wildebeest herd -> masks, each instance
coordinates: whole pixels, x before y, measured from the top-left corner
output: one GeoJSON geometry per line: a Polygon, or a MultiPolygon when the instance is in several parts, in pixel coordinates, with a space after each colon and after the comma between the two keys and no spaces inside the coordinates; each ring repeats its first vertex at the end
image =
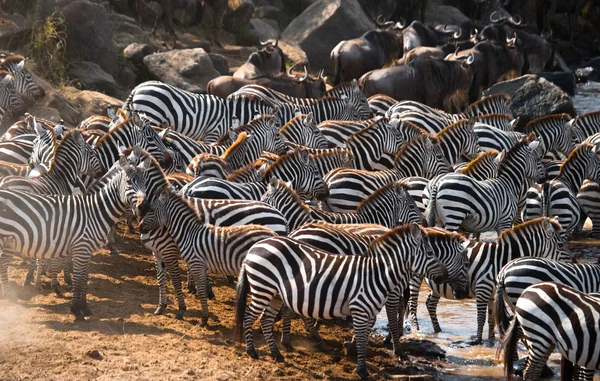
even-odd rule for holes
{"type": "MultiPolygon", "coordinates": [[[[360,38],[341,42],[330,53],[335,86],[327,89],[322,71],[315,77],[290,71],[276,40],[266,41],[232,77],[219,77],[208,84],[209,94],[194,94],[154,80],[134,88],[121,109],[85,119],[74,129],[29,115],[11,125],[0,141],[0,291],[9,295],[8,264],[14,255],[33,261],[26,282],[39,288],[43,265],[49,268],[55,293],[61,294],[58,275],[62,270],[73,291],[71,311],[79,321],[92,314],[85,297],[91,254],[106,243],[114,255],[114,225],[128,210],[138,218],[142,243],[154,253],[159,285],[158,315],[167,309],[167,273],[171,278],[178,302],[177,319],[183,319],[186,306],[178,260],[187,264],[189,286],[196,289],[202,305],[201,325],[208,324],[208,302],[213,295],[207,273],[236,277],[236,338],[245,341],[248,356],[259,358],[253,343],[253,325],[258,318],[273,359],[284,361],[272,332],[276,316],[282,315],[282,346],[291,350],[290,320],[300,316],[311,339],[319,344],[318,321],[352,316],[357,352],[357,372],[361,378],[368,378],[365,356],[370,332],[378,313],[385,305],[394,354],[406,358],[399,347],[406,308],[415,329],[418,292],[424,279],[431,291],[426,304],[436,332],[441,330],[435,311],[440,298],[477,300],[477,344],[481,343],[487,317],[490,339],[496,328],[506,336],[505,357],[507,377],[511,377],[517,342],[522,339],[529,350],[524,378],[535,381],[555,347],[565,359],[563,371],[579,379],[590,379],[599,365],[600,299],[600,264],[577,264],[565,244],[589,216],[596,234],[600,233],[600,113],[548,115],[531,121],[517,132],[506,94],[481,98],[482,90],[503,79],[547,69],[554,61],[552,47],[544,38],[518,29],[518,19],[492,12],[494,24],[470,30],[455,26],[428,27],[420,23],[383,23],[360,38]],[[490,242],[478,241],[480,232],[496,231],[499,238],[490,242]]],[[[0,109],[5,120],[24,112],[22,97],[43,96],[43,92],[26,69],[23,56],[8,55],[0,62],[0,109]]]]}

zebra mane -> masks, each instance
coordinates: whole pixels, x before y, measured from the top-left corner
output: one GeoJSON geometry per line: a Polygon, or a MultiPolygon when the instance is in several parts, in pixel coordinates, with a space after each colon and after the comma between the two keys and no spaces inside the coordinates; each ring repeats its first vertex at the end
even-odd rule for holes
{"type": "Polygon", "coordinates": [[[535,119],[527,123],[524,129],[524,133],[535,132],[541,126],[547,122],[551,122],[561,121],[566,118],[565,122],[571,119],[569,115],[565,113],[560,114],[552,114],[543,116],[535,119]]]}
{"type": "Polygon", "coordinates": [[[126,117],[124,114],[121,120],[112,127],[109,131],[99,138],[95,145],[97,147],[101,145],[104,141],[112,137],[112,134],[121,129],[131,121],[133,119],[130,117],[126,117]]]}
{"type": "Polygon", "coordinates": [[[4,60],[0,62],[0,67],[6,68],[12,65],[15,65],[25,60],[25,57],[21,55],[11,54],[4,59],[4,60]]]}
{"type": "Polygon", "coordinates": [[[232,143],[228,148],[220,157],[223,160],[227,160],[227,157],[240,148],[240,147],[244,142],[248,136],[246,131],[242,131],[238,136],[235,142],[232,143]]]}
{"type": "MultiPolygon", "coordinates": [[[[353,89],[354,85],[352,81],[347,82],[341,83],[331,88],[324,93],[327,94],[344,88],[348,88],[351,90],[353,89]]],[[[363,86],[361,84],[357,84],[359,89],[362,91],[364,90],[363,86]]]]}
{"type": "Polygon", "coordinates": [[[503,163],[507,163],[508,159],[515,155],[517,155],[520,150],[525,146],[528,146],[529,142],[528,138],[520,140],[516,143],[516,144],[507,151],[505,156],[499,166],[498,171],[498,175],[500,175],[501,174],[504,167],[503,163]]]}
{"type": "Polygon", "coordinates": [[[511,115],[503,113],[491,113],[493,114],[476,115],[471,117],[478,122],[482,120],[497,118],[503,118],[508,120],[512,120],[513,118],[511,115]]]}
{"type": "Polygon", "coordinates": [[[560,167],[559,175],[557,176],[561,177],[563,175],[563,171],[569,166],[567,164],[578,159],[581,155],[585,155],[585,153],[584,152],[586,148],[593,148],[594,144],[587,142],[583,142],[571,152],[569,156],[564,160],[560,167]]]}
{"type": "Polygon", "coordinates": [[[394,159],[395,165],[398,161],[398,160],[404,157],[407,151],[412,150],[418,145],[422,145],[425,140],[428,139],[430,140],[432,144],[439,144],[439,139],[436,137],[425,133],[418,136],[406,143],[400,150],[394,159]]]}
{"type": "Polygon", "coordinates": [[[452,131],[461,127],[464,125],[468,125],[470,124],[472,129],[474,123],[474,119],[461,119],[447,126],[437,133],[436,138],[440,138],[445,135],[451,133],[452,131]]]}
{"type": "Polygon", "coordinates": [[[422,230],[427,237],[430,238],[437,239],[435,238],[442,239],[455,239],[462,243],[469,240],[461,234],[454,232],[447,231],[442,229],[434,228],[422,228],[422,230]]]}
{"type": "Polygon", "coordinates": [[[361,201],[357,207],[356,212],[358,213],[362,208],[371,203],[375,202],[392,188],[396,186],[403,188],[408,194],[408,189],[405,184],[398,182],[393,181],[379,188],[365,199],[361,201]]]}
{"type": "Polygon", "coordinates": [[[476,158],[470,161],[466,166],[461,169],[461,173],[466,174],[472,170],[483,161],[489,159],[489,157],[493,155],[495,159],[495,157],[500,153],[496,150],[487,150],[482,154],[480,155],[476,158]]]}
{"type": "Polygon", "coordinates": [[[264,179],[271,179],[271,172],[273,172],[275,168],[277,168],[285,163],[285,162],[293,160],[303,151],[304,151],[302,147],[298,147],[292,151],[282,155],[278,157],[278,159],[267,168],[264,175],[264,179]]]}
{"type": "Polygon", "coordinates": [[[350,135],[346,140],[347,141],[353,140],[360,136],[364,135],[368,135],[379,126],[380,121],[390,120],[387,118],[381,118],[375,120],[368,126],[350,135]]]}
{"type": "Polygon", "coordinates": [[[388,241],[402,239],[408,235],[410,235],[413,224],[404,224],[394,228],[383,234],[374,240],[369,243],[368,249],[364,256],[368,256],[371,252],[376,250],[381,247],[387,250],[388,245],[388,241]]]}
{"type": "Polygon", "coordinates": [[[491,95],[483,98],[477,101],[476,101],[469,105],[466,111],[467,115],[471,110],[478,108],[477,107],[483,103],[495,102],[493,101],[501,98],[507,103],[505,104],[509,104],[510,100],[511,100],[509,95],[504,93],[500,93],[500,94],[491,95]]]}
{"type": "Polygon", "coordinates": [[[310,215],[311,214],[311,210],[309,206],[304,203],[299,197],[297,193],[293,189],[288,186],[287,186],[286,182],[278,179],[277,182],[277,191],[283,192],[291,197],[295,203],[299,205],[306,213],[310,215]]]}
{"type": "Polygon", "coordinates": [[[504,241],[505,242],[509,241],[511,236],[524,232],[540,225],[545,220],[549,221],[552,225],[556,233],[561,230],[562,230],[562,226],[556,221],[550,218],[546,217],[540,217],[514,226],[510,229],[503,231],[497,238],[496,242],[504,241]]]}
{"type": "Polygon", "coordinates": [[[71,136],[76,130],[79,134],[80,132],[81,131],[75,129],[67,132],[60,142],[56,145],[56,135],[52,129],[47,129],[48,132],[50,132],[51,140],[52,138],[52,143],[55,148],[54,154],[53,158],[49,164],[48,169],[49,171],[53,168],[56,161],[56,153],[60,148],[63,144],[68,144],[71,140],[71,136]]]}
{"type": "MultiPolygon", "coordinates": [[[[140,152],[137,164],[136,162],[131,164],[136,165],[149,159],[151,163],[151,166],[156,173],[162,180],[166,186],[170,186],[170,183],[162,168],[156,159],[145,150],[140,148],[139,147],[140,152]]],[[[135,147],[129,147],[120,152],[120,156],[128,156],[134,151],[135,147]]],[[[150,170],[146,167],[145,171],[146,173],[150,170]]]]}
{"type": "Polygon", "coordinates": [[[307,116],[307,114],[301,114],[296,116],[290,120],[284,125],[282,126],[280,130],[280,134],[287,130],[287,129],[291,129],[296,126],[295,122],[298,120],[303,118],[307,116]]]}
{"type": "Polygon", "coordinates": [[[269,114],[263,114],[244,125],[241,125],[234,129],[234,131],[239,133],[244,132],[254,132],[255,127],[261,127],[264,122],[269,121],[270,121],[270,119],[274,118],[274,116],[269,114]]]}
{"type": "Polygon", "coordinates": [[[258,171],[256,168],[256,164],[253,162],[245,165],[233,171],[229,174],[227,176],[226,180],[230,181],[234,181],[240,176],[252,171],[258,171]]]}

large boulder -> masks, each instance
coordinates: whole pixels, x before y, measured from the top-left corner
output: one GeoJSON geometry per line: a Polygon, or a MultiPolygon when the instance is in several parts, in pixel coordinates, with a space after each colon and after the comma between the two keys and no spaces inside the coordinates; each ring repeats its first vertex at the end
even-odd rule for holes
{"type": "Polygon", "coordinates": [[[292,61],[295,64],[304,64],[308,65],[309,63],[307,55],[300,47],[300,46],[294,43],[287,41],[282,40],[278,42],[278,46],[282,51],[288,60],[292,61]]]}
{"type": "Polygon", "coordinates": [[[113,37],[117,50],[121,51],[131,44],[133,43],[137,43],[150,45],[151,43],[147,33],[144,32],[137,24],[135,19],[118,13],[110,13],[109,18],[110,26],[113,33],[113,37]]]}
{"type": "Polygon", "coordinates": [[[219,76],[219,72],[215,70],[210,57],[204,49],[200,48],[190,49],[174,50],[166,52],[152,54],[144,57],[143,61],[148,71],[150,77],[178,87],[191,92],[202,93],[206,92],[206,85],[210,80],[219,76]]]}
{"type": "Polygon", "coordinates": [[[8,15],[0,10],[0,47],[11,50],[16,48],[22,44],[25,40],[29,38],[31,32],[31,28],[27,26],[27,22],[24,16],[17,14],[8,15]]]}
{"type": "Polygon", "coordinates": [[[280,28],[284,28],[288,23],[288,18],[286,14],[280,9],[273,6],[266,5],[268,6],[262,6],[255,9],[253,17],[259,19],[264,19],[273,20],[277,22],[280,28]]]}
{"type": "Polygon", "coordinates": [[[143,62],[143,58],[155,52],[155,49],[151,45],[138,43],[132,43],[123,50],[123,54],[125,58],[129,59],[132,63],[136,64],[140,64],[143,62]]]}
{"type": "Polygon", "coordinates": [[[85,89],[100,91],[112,96],[116,95],[117,91],[117,86],[114,77],[103,70],[100,66],[95,63],[87,61],[73,61],[68,64],[67,72],[70,77],[79,81],[85,89]]]}
{"type": "Polygon", "coordinates": [[[83,0],[76,0],[65,7],[62,11],[67,31],[66,44],[66,50],[69,61],[88,61],[96,63],[105,71],[115,77],[119,71],[118,57],[112,40],[113,36],[107,12],[103,6],[83,0]]]}
{"type": "Polygon", "coordinates": [[[576,113],[572,100],[566,93],[553,83],[536,75],[530,74],[508,81],[501,82],[484,91],[483,96],[505,93],[511,97],[511,111],[515,117],[519,117],[519,126],[523,125],[533,119],[551,114],[566,113],[574,116],[576,113]]]}
{"type": "Polygon", "coordinates": [[[364,12],[356,0],[319,0],[310,6],[289,24],[282,34],[283,39],[298,44],[303,51],[307,54],[309,62],[313,69],[330,68],[330,51],[341,41],[358,37],[367,31],[376,27],[364,12]]]}
{"type": "Polygon", "coordinates": [[[108,107],[119,108],[123,105],[124,102],[120,100],[98,92],[85,90],[78,93],[75,100],[81,111],[81,119],[84,119],[92,115],[106,115],[106,111],[108,107]]]}

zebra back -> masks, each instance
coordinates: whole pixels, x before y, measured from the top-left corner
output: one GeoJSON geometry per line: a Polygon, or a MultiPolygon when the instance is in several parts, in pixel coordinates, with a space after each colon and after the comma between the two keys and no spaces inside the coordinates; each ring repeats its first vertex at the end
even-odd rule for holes
{"type": "Polygon", "coordinates": [[[577,142],[582,142],[590,136],[600,132],[600,111],[593,111],[585,114],[579,115],[575,117],[572,121],[572,126],[575,138],[577,142]]]}
{"type": "Polygon", "coordinates": [[[282,122],[286,123],[292,119],[296,114],[298,112],[304,114],[313,113],[315,121],[318,124],[327,120],[356,120],[356,111],[351,102],[347,99],[343,99],[332,97],[318,98],[317,101],[305,106],[300,106],[293,104],[284,104],[274,109],[273,114],[279,118],[282,122]]]}
{"type": "Polygon", "coordinates": [[[472,118],[476,122],[481,123],[492,126],[504,131],[510,131],[514,130],[514,126],[518,123],[518,119],[513,119],[512,115],[506,114],[485,114],[483,115],[478,115],[472,118]]]}
{"type": "MultiPolygon", "coordinates": [[[[244,97],[230,96],[224,101],[229,109],[229,114],[233,119],[235,116],[241,125],[245,125],[254,119],[256,115],[271,114],[274,112],[273,107],[265,102],[261,99],[253,97],[244,97]]],[[[221,136],[226,135],[226,130],[221,136]]],[[[205,141],[208,139],[202,139],[205,141]]]]}
{"type": "Polygon", "coordinates": [[[541,139],[541,149],[544,154],[552,150],[557,150],[568,156],[575,147],[575,143],[573,139],[573,132],[570,121],[571,117],[567,114],[562,113],[544,116],[531,121],[527,124],[524,130],[525,133],[535,133],[536,136],[541,139]]]}
{"type": "Polygon", "coordinates": [[[368,98],[368,104],[371,111],[375,116],[380,115],[385,115],[390,108],[395,104],[398,103],[395,99],[389,96],[381,94],[376,94],[368,98]]]}
{"type": "Polygon", "coordinates": [[[350,150],[345,148],[333,148],[322,152],[311,154],[311,159],[315,164],[322,178],[330,171],[336,168],[355,168],[354,156],[350,150]]]}
{"type": "Polygon", "coordinates": [[[201,153],[194,157],[186,169],[186,173],[187,173],[197,178],[202,176],[207,177],[226,179],[228,175],[232,172],[231,168],[228,162],[224,160],[219,156],[211,153],[201,153]]]}
{"type": "Polygon", "coordinates": [[[499,163],[496,159],[499,153],[497,150],[487,150],[461,168],[457,169],[457,171],[480,181],[497,177],[498,173],[499,163]]]}
{"type": "Polygon", "coordinates": [[[356,113],[356,118],[362,120],[370,118],[372,115],[371,109],[366,95],[356,79],[353,79],[351,82],[338,85],[325,92],[324,97],[336,97],[342,99],[347,98],[352,105],[356,113]]]}
{"type": "Polygon", "coordinates": [[[362,255],[367,251],[370,243],[375,238],[370,238],[356,234],[346,229],[338,224],[334,224],[323,222],[314,222],[305,224],[289,233],[289,238],[311,245],[321,250],[331,253],[343,255],[362,255]]]}
{"type": "Polygon", "coordinates": [[[16,115],[24,110],[25,105],[21,97],[14,86],[13,76],[8,71],[0,70],[0,107],[4,111],[2,114],[2,122],[9,119],[11,117],[16,115]]]}
{"type": "Polygon", "coordinates": [[[496,94],[489,96],[485,97],[471,104],[467,109],[465,113],[466,117],[474,117],[482,115],[491,114],[506,114],[511,115],[512,113],[510,109],[510,97],[506,94],[496,94]]]}
{"type": "Polygon", "coordinates": [[[356,121],[329,120],[318,124],[318,127],[327,140],[336,147],[345,147],[346,140],[352,135],[373,124],[377,120],[374,118],[356,121]]]}

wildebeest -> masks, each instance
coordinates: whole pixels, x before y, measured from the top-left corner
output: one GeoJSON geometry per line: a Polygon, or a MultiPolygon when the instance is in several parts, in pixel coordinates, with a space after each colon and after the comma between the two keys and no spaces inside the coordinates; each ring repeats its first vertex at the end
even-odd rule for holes
{"type": "Polygon", "coordinates": [[[241,66],[233,75],[233,77],[243,79],[253,79],[265,77],[275,77],[283,74],[286,72],[285,57],[282,51],[278,46],[278,40],[268,40],[264,42],[261,41],[262,49],[251,54],[245,64],[241,66]]]}
{"type": "Polygon", "coordinates": [[[537,10],[538,26],[542,26],[541,32],[542,36],[549,37],[553,34],[550,27],[550,21],[556,13],[568,13],[568,19],[570,43],[573,43],[574,37],[574,30],[577,18],[582,12],[582,10],[590,6],[590,5],[597,0],[546,0],[542,1],[538,1],[537,10]]]}
{"type": "Polygon", "coordinates": [[[516,38],[508,40],[505,45],[494,41],[483,41],[479,42],[471,49],[450,55],[446,58],[449,60],[463,60],[473,56],[473,63],[474,75],[472,87],[472,91],[470,95],[470,101],[476,101],[483,91],[499,81],[512,79],[521,75],[524,61],[522,53],[516,48],[516,38]]]}
{"type": "Polygon", "coordinates": [[[252,79],[245,79],[228,76],[220,76],[210,81],[207,86],[207,90],[209,94],[216,95],[225,98],[242,87],[251,84],[255,84],[269,88],[290,96],[300,98],[317,98],[322,96],[326,89],[325,83],[321,72],[318,78],[314,79],[309,77],[306,68],[304,77],[297,77],[290,74],[290,73],[273,77],[264,77],[252,79]]]}
{"type": "Polygon", "coordinates": [[[156,16],[155,22],[150,35],[155,35],[159,20],[162,20],[165,29],[172,39],[174,49],[176,46],[177,36],[174,29],[173,22],[173,14],[176,9],[185,9],[186,13],[196,14],[197,0],[129,0],[128,3],[130,8],[135,8],[137,16],[138,25],[142,27],[142,21],[140,9],[142,2],[154,2],[158,3],[161,10],[156,16]]]}
{"type": "Polygon", "coordinates": [[[378,24],[378,29],[369,31],[358,38],[342,41],[331,50],[330,59],[332,64],[332,68],[335,75],[334,84],[338,84],[356,79],[371,70],[393,65],[396,59],[402,55],[402,31],[405,25],[401,22],[387,22],[384,24],[378,24]]]}
{"type": "Polygon", "coordinates": [[[405,30],[403,34],[403,51],[407,52],[419,46],[425,46],[434,47],[446,44],[451,38],[458,39],[462,37],[462,31],[447,26],[443,26],[433,29],[417,21],[413,21],[405,30]]]}
{"type": "MultiPolygon", "coordinates": [[[[462,40],[458,41],[452,37],[450,39],[447,43],[441,46],[434,47],[424,46],[419,46],[408,52],[404,52],[404,56],[396,61],[397,65],[405,65],[419,57],[427,57],[439,59],[444,59],[449,54],[454,52],[458,49],[463,50],[469,49],[473,47],[477,41],[477,29],[471,29],[469,40],[462,40]]],[[[457,31],[462,29],[457,29],[457,31]]]]}
{"type": "Polygon", "coordinates": [[[473,60],[473,56],[463,61],[453,61],[439,60],[423,57],[418,58],[406,65],[372,71],[362,76],[359,81],[368,97],[377,93],[387,95],[397,100],[413,100],[450,112],[461,112],[466,102],[473,79],[473,71],[471,67],[473,60]]]}

